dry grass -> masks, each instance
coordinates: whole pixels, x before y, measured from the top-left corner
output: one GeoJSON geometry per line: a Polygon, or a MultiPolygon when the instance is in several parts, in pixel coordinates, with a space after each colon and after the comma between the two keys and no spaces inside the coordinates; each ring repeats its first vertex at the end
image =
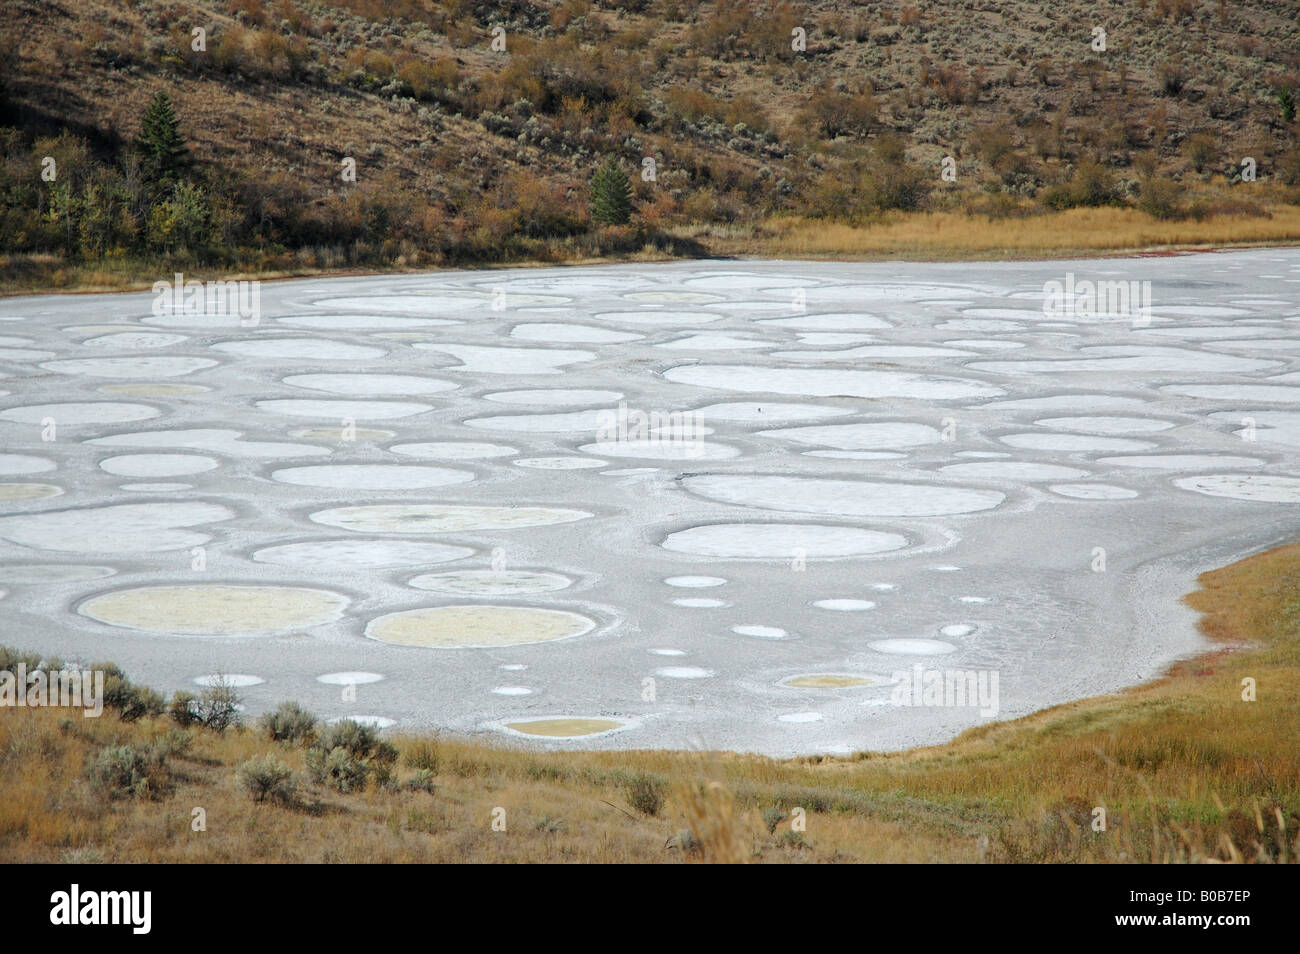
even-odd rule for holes
{"type": "Polygon", "coordinates": [[[719,252],[760,256],[844,259],[894,256],[930,259],[971,259],[1042,258],[1190,248],[1284,244],[1300,241],[1300,206],[1278,204],[1269,209],[1271,216],[1223,215],[1200,220],[1161,221],[1132,208],[1078,208],[1062,212],[995,219],[953,211],[894,214],[876,224],[859,227],[840,223],[789,218],[769,220],[750,237],[708,243],[719,252]]]}
{"type": "MultiPolygon", "coordinates": [[[[396,739],[399,749],[437,767],[434,793],[377,788],[346,796],[307,786],[297,805],[253,804],[235,781],[239,763],[271,752],[301,773],[303,749],[271,742],[252,730],[198,734],[190,750],[169,760],[173,788],[152,800],[104,798],[91,789],[84,772],[87,759],[108,744],[157,742],[173,729],[163,719],[126,725],[111,714],[94,721],[43,708],[0,710],[0,861],[57,861],[71,857],[124,862],[530,862],[663,862],[1006,861],[1080,862],[1297,861],[1300,841],[1300,548],[1297,543],[1201,576],[1202,588],[1188,598],[1219,645],[1215,652],[1175,667],[1163,680],[1125,693],[1070,703],[1022,719],[972,730],[947,745],[898,753],[778,760],[748,755],[651,751],[539,753],[450,739],[396,739]],[[640,813],[626,800],[632,780],[649,776],[671,794],[657,814],[640,813]],[[193,809],[206,810],[207,831],[191,831],[193,809]],[[1242,701],[1242,680],[1255,679],[1258,700],[1242,701]],[[1094,808],[1105,807],[1107,831],[1093,831],[1094,808]],[[793,828],[796,807],[806,812],[806,833],[793,828]],[[504,831],[493,830],[493,817],[505,817],[504,831]]],[[[403,762],[399,782],[414,771],[403,762]]]]}

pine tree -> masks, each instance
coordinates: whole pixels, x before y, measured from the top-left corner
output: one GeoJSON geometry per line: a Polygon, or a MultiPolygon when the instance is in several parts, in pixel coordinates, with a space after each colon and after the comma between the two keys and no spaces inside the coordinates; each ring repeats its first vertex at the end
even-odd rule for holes
{"type": "Polygon", "coordinates": [[[158,91],[150,102],[143,116],[141,133],[136,144],[142,158],[142,171],[147,181],[157,183],[169,179],[179,178],[190,162],[188,149],[179,131],[179,121],[175,114],[170,98],[165,91],[158,91]]]}
{"type": "Polygon", "coordinates": [[[626,224],[630,219],[632,208],[631,204],[632,192],[630,184],[617,159],[611,155],[597,171],[591,180],[591,211],[594,220],[605,225],[617,225],[626,224]]]}

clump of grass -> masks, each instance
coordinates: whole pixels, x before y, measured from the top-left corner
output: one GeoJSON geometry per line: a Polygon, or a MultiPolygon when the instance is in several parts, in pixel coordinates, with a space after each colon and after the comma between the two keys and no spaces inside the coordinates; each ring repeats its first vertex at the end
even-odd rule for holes
{"type": "Polygon", "coordinates": [[[431,775],[436,775],[439,769],[440,761],[440,754],[436,741],[431,739],[420,739],[408,744],[404,754],[404,759],[407,766],[414,769],[427,772],[431,775]]]}
{"type": "Polygon", "coordinates": [[[679,830],[669,841],[669,847],[677,848],[687,855],[696,855],[701,852],[702,846],[699,840],[692,830],[688,828],[679,830]]]}
{"type": "Polygon", "coordinates": [[[787,830],[781,834],[777,840],[778,846],[796,849],[801,849],[809,847],[804,837],[803,833],[792,830],[787,830]]]}
{"type": "Polygon", "coordinates": [[[657,816],[663,807],[666,784],[662,778],[646,773],[639,773],[626,784],[627,797],[630,805],[637,811],[649,816],[657,816]]]}
{"type": "Polygon", "coordinates": [[[711,781],[706,783],[686,783],[679,787],[678,794],[693,840],[699,844],[699,859],[709,863],[744,863],[749,860],[743,847],[733,792],[720,782],[711,781]]]}
{"type": "Polygon", "coordinates": [[[420,791],[433,794],[436,789],[434,773],[427,769],[419,769],[415,774],[406,781],[405,785],[408,790],[413,791],[420,791]]]}

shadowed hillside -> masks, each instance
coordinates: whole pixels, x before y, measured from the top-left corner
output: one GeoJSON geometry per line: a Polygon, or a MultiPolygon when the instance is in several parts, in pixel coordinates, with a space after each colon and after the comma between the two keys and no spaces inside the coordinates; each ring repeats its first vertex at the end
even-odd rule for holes
{"type": "MultiPolygon", "coordinates": [[[[1145,222],[1282,219],[1272,225],[1221,229],[1205,242],[1293,240],[1300,171],[1294,101],[1300,82],[1300,3],[1265,0],[1159,0],[1131,3],[784,3],[647,0],[475,3],[464,0],[222,0],[206,3],[17,0],[5,6],[0,227],[4,252],[54,255],[73,264],[149,256],[229,267],[296,270],[343,266],[571,259],[605,255],[783,251],[774,218],[827,219],[862,228],[910,211],[968,214],[987,224],[1082,207],[1133,207],[1145,222]],[[179,197],[140,174],[137,141],[145,108],[158,90],[169,93],[194,162],[185,175],[200,191],[179,197]],[[593,222],[587,193],[594,169],[610,155],[618,159],[634,187],[634,216],[626,225],[593,222]],[[39,178],[46,155],[59,163],[56,183],[39,178]],[[347,159],[355,160],[356,182],[344,180],[347,159]]],[[[896,249],[845,241],[831,253],[896,249]]],[[[1142,243],[1107,226],[1118,248],[1142,243]]],[[[21,278],[22,263],[9,262],[7,278],[21,278]]]]}

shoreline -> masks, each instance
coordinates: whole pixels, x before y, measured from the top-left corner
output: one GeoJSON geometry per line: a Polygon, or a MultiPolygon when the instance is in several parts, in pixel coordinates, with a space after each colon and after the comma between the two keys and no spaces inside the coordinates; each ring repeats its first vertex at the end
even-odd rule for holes
{"type": "MultiPolygon", "coordinates": [[[[1133,258],[1154,258],[1300,247],[1300,240],[1284,241],[1268,240],[1236,243],[1215,242],[1099,249],[1077,248],[1053,252],[1017,254],[1011,249],[990,250],[985,253],[937,257],[906,253],[863,253],[787,254],[778,249],[731,252],[716,249],[698,257],[621,255],[558,261],[537,260],[361,269],[306,269],[287,272],[201,267],[189,273],[186,266],[166,266],[165,279],[169,281],[176,270],[210,281],[255,281],[275,284],[308,279],[325,279],[401,277],[465,272],[488,272],[540,269],[590,268],[599,266],[658,265],[717,262],[853,263],[872,264],[891,263],[949,265],[1006,263],[1015,264],[1081,260],[1103,260],[1133,258]]],[[[0,299],[142,293],[149,290],[154,282],[143,278],[107,287],[48,288],[37,290],[7,287],[10,283],[0,282],[0,299]]],[[[94,273],[94,263],[78,266],[94,273]]]]}
{"type": "MultiPolygon", "coordinates": [[[[1298,665],[1293,631],[1281,645],[1261,632],[1210,633],[1242,605],[1258,601],[1251,584],[1275,593],[1274,576],[1299,596],[1300,543],[1286,543],[1201,575],[1198,588],[1187,595],[1213,648],[1178,664],[1157,680],[1115,695],[1076,701],[965,733],[950,743],[898,752],[779,760],[733,753],[652,751],[536,753],[439,737],[393,737],[405,765],[431,765],[432,786],[373,788],[368,795],[319,791],[251,805],[237,778],[249,765],[299,764],[301,748],[245,729],[218,735],[205,729],[167,757],[186,768],[146,797],[86,800],[66,775],[79,773],[98,743],[161,744],[165,731],[150,719],[123,724],[114,716],[59,729],[57,710],[23,708],[0,719],[0,747],[11,744],[20,721],[25,745],[44,744],[49,753],[0,777],[0,858],[10,862],[465,862],[469,861],[712,862],[1204,863],[1296,861],[1300,840],[1291,848],[1300,795],[1288,785],[1300,772],[1293,740],[1298,710],[1285,699],[1273,699],[1282,722],[1273,730],[1225,716],[1211,684],[1233,689],[1243,662],[1273,694],[1298,695],[1285,667],[1298,665]],[[206,805],[212,827],[202,838],[158,838],[159,818],[193,804],[206,805]],[[490,804],[516,820],[508,840],[485,824],[490,804]],[[785,831],[793,805],[807,813],[807,833],[785,831]],[[43,805],[26,794],[33,785],[67,794],[43,805]],[[234,813],[256,819],[255,829],[221,822],[234,813]],[[1088,828],[1102,805],[1107,825],[1088,828]]],[[[1227,703],[1234,712],[1261,715],[1261,704],[1227,703]]]]}

